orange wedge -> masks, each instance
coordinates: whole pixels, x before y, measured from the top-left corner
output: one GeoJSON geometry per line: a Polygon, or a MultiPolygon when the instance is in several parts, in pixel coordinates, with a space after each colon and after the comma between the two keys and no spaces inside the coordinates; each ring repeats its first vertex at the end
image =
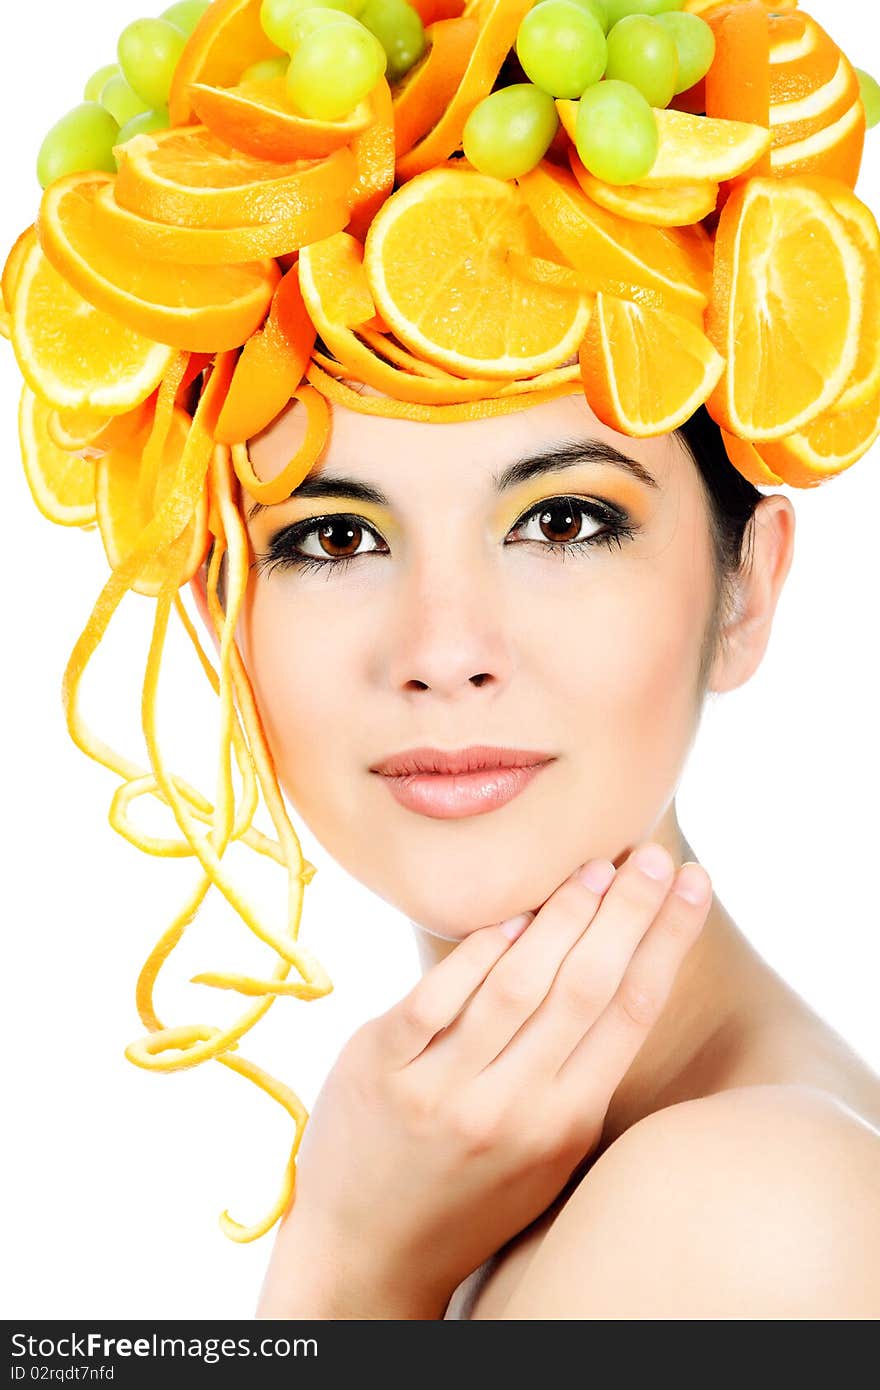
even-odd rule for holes
{"type": "Polygon", "coordinates": [[[19,410],[19,434],[22,458],[26,479],[36,506],[50,521],[69,526],[84,526],[93,523],[96,515],[95,494],[95,463],[57,445],[48,433],[47,422],[51,408],[25,384],[22,389],[19,410]]]}
{"type": "Polygon", "coordinates": [[[122,414],[146,399],[156,387],[174,358],[173,349],[135,332],[124,323],[92,306],[59,274],[46,257],[37,239],[32,239],[18,271],[12,320],[12,341],[20,369],[30,387],[47,403],[59,410],[89,410],[99,413],[122,414]]]}
{"type": "Polygon", "coordinates": [[[295,248],[344,228],[349,220],[349,210],[345,201],[329,199],[303,210],[294,202],[279,220],[239,227],[221,228],[179,226],[143,218],[123,207],[116,200],[114,186],[109,184],[95,192],[94,211],[96,232],[133,253],[151,259],[191,265],[218,265],[233,264],[286,254],[295,248]]]}
{"type": "Polygon", "coordinates": [[[764,461],[755,445],[748,441],[739,438],[722,429],[721,434],[729,460],[741,475],[755,486],[777,485],[782,483],[783,479],[773,472],[764,461]]]}
{"type": "Polygon", "coordinates": [[[677,429],[705,402],[724,371],[724,362],[701,329],[691,321],[665,311],[600,293],[578,356],[586,399],[598,418],[611,427],[634,437],[656,436],[677,429]]]}
{"type": "Polygon", "coordinates": [[[568,151],[570,166],[581,188],[588,197],[605,209],[629,220],[648,223],[658,226],[685,226],[697,223],[714,211],[718,199],[719,184],[710,180],[683,181],[673,187],[644,188],[638,185],[613,185],[596,178],[585,169],[572,144],[568,151]]]}
{"type": "Polygon", "coordinates": [[[544,160],[517,182],[526,204],[557,253],[535,252],[551,260],[560,256],[572,266],[593,278],[598,290],[621,283],[638,285],[662,294],[670,310],[688,317],[705,310],[711,285],[711,259],[704,242],[688,230],[656,227],[626,219],[606,210],[586,197],[571,173],[544,160]]]}
{"type": "Polygon", "coordinates": [[[398,159],[438,122],[460,84],[479,32],[476,21],[469,17],[439,19],[425,29],[427,49],[423,57],[393,90],[396,155],[398,159]]]}
{"type": "Polygon", "coordinates": [[[294,207],[298,212],[313,209],[325,201],[347,201],[358,168],[350,150],[344,147],[321,159],[296,161],[285,165],[233,152],[202,125],[138,135],[117,148],[118,173],[114,193],[119,205],[147,219],[198,228],[239,228],[247,225],[283,220],[294,207]]]}
{"type": "Polygon", "coordinates": [[[479,31],[464,72],[444,111],[431,130],[397,161],[397,179],[402,183],[446,160],[460,145],[465,123],[471,111],[481,99],[490,93],[504,62],[515,43],[520,22],[532,7],[534,0],[482,0],[479,4],[468,5],[465,12],[467,18],[474,18],[479,25],[479,31]]]}
{"type": "MultiPolygon", "coordinates": [[[[460,378],[434,367],[427,373],[419,372],[413,362],[406,359],[405,350],[383,345],[376,351],[370,350],[375,339],[369,326],[374,316],[374,302],[364,269],[362,245],[352,235],[343,232],[301,250],[299,261],[300,285],[308,312],[326,346],[335,354],[341,374],[366,383],[395,400],[424,405],[451,405],[479,399],[496,393],[501,383],[486,377],[460,378]],[[353,330],[362,329],[372,337],[369,345],[353,330]]],[[[333,363],[327,359],[320,364],[333,373],[333,363]]],[[[316,361],[324,355],[315,353],[316,361]]]]}
{"type": "Polygon", "coordinates": [[[304,158],[319,158],[348,143],[368,125],[371,119],[371,108],[367,100],[361,101],[343,120],[325,121],[309,119],[293,111],[286,93],[286,78],[245,82],[231,88],[214,87],[200,83],[192,84],[189,90],[191,104],[200,121],[217,137],[235,149],[259,159],[288,162],[304,158]]]}
{"type": "Polygon", "coordinates": [[[280,50],[267,38],[260,21],[261,0],[214,0],[193,31],[181,55],[174,73],[169,99],[169,111],[172,126],[185,125],[192,117],[189,89],[194,82],[225,88],[234,85],[246,69],[254,63],[280,54],[280,50]]]}
{"type": "Polygon", "coordinates": [[[187,266],[146,260],[101,235],[94,225],[95,193],[108,182],[106,176],[73,174],[48,185],[40,208],[39,231],[42,247],[52,264],[89,301],[144,334],[186,350],[201,352],[225,351],[242,344],[262,322],[281,272],[271,259],[235,265],[213,266],[187,266]]]}
{"type": "MultiPolygon", "coordinates": [[[[650,170],[639,181],[640,186],[652,189],[693,183],[695,179],[717,183],[732,178],[752,167],[770,147],[770,134],[767,128],[739,121],[714,119],[677,110],[653,108],[659,135],[658,153],[650,170]]],[[[578,104],[577,100],[557,99],[556,104],[561,123],[574,144],[578,104]]]]}
{"type": "Polygon", "coordinates": [[[308,314],[301,294],[297,267],[293,266],[285,275],[276,289],[269,315],[263,328],[247,341],[236,364],[231,383],[214,431],[217,442],[229,444],[245,442],[268,426],[286,405],[302,381],[316,339],[316,329],[308,314]]]}
{"type": "Polygon", "coordinates": [[[510,277],[502,253],[511,250],[537,255],[546,254],[547,244],[514,185],[472,171],[443,166],[412,179],[386,200],[373,220],[365,242],[364,267],[377,310],[399,339],[416,354],[455,372],[501,378],[529,376],[561,364],[579,345],[590,313],[589,300],[510,277]]]}
{"type": "Polygon", "coordinates": [[[781,438],[802,428],[831,406],[844,389],[856,366],[864,298],[865,270],[861,252],[838,212],[820,192],[798,181],[755,178],[734,189],[720,217],[715,240],[715,272],[706,330],[729,367],[708,405],[716,421],[733,434],[757,442],[781,438]]]}
{"type": "MultiPolygon", "coordinates": [[[[134,548],[141,532],[150,522],[174,483],[192,424],[187,413],[175,407],[155,478],[148,483],[144,475],[144,452],[149,438],[151,421],[126,445],[121,445],[105,454],[96,464],[95,489],[97,519],[108,561],[112,568],[118,568],[134,548]]],[[[205,554],[208,535],[208,493],[203,489],[194,515],[177,538],[150,559],[130,586],[137,592],[151,597],[157,595],[172,563],[176,564],[184,554],[189,557],[181,585],[192,578],[205,554]]]]}
{"type": "Polygon", "coordinates": [[[767,466],[777,471],[785,483],[797,487],[815,486],[841,473],[864,456],[880,436],[880,392],[863,405],[848,411],[827,411],[797,432],[785,438],[760,445],[760,454],[767,466]]]}

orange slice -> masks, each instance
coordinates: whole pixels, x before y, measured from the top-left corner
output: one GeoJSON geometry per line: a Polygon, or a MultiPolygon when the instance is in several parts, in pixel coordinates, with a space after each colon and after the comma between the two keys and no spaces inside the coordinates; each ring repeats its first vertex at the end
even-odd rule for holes
{"type": "Polygon", "coordinates": [[[81,451],[88,457],[97,456],[120,443],[126,442],[143,426],[156,402],[153,394],[132,410],[118,416],[110,416],[85,409],[77,411],[64,411],[50,410],[47,419],[47,431],[52,440],[61,448],[73,451],[81,451]]]}
{"type": "Polygon", "coordinates": [[[833,412],[853,409],[865,405],[880,389],[880,231],[872,211],[841,181],[816,175],[801,177],[800,181],[824,195],[842,218],[849,233],[861,252],[866,271],[864,308],[859,335],[858,355],[853,372],[844,391],[833,403],[833,412]]]}
{"type": "Polygon", "coordinates": [[[600,293],[578,356],[585,394],[592,411],[607,425],[634,437],[656,436],[677,429],[705,402],[724,371],[724,362],[699,326],[677,315],[600,293]]]}
{"type": "Polygon", "coordinates": [[[465,123],[471,111],[491,90],[510,51],[514,46],[520,22],[532,7],[534,0],[482,0],[481,4],[467,6],[465,13],[467,18],[475,18],[479,25],[479,31],[461,80],[442,114],[432,129],[397,161],[397,177],[401,183],[447,159],[460,145],[465,123]]]}
{"type": "Polygon", "coordinates": [[[393,90],[396,155],[398,159],[438,122],[460,84],[478,35],[478,25],[472,17],[439,19],[425,28],[426,51],[422,58],[393,90]]]}
{"type": "Polygon", "coordinates": [[[348,143],[370,123],[372,109],[366,100],[362,101],[343,120],[325,121],[309,119],[294,111],[286,94],[286,78],[278,78],[247,82],[231,88],[214,87],[200,83],[192,84],[189,90],[191,104],[200,121],[217,137],[235,149],[259,159],[290,162],[298,159],[321,157],[348,143]]]}
{"type": "MultiPolygon", "coordinates": [[[[770,121],[770,21],[768,11],[759,0],[749,0],[714,20],[709,16],[716,43],[715,57],[705,79],[706,117],[745,122],[768,130],[770,121]]],[[[752,164],[750,172],[754,174],[770,174],[769,141],[768,146],[752,164]]]]}
{"type": "MultiPolygon", "coordinates": [[[[767,128],[736,120],[718,120],[677,110],[653,108],[659,135],[658,153],[650,170],[639,181],[640,186],[653,189],[692,183],[696,179],[718,183],[732,178],[750,168],[770,147],[771,137],[767,128]]],[[[562,124],[574,144],[578,104],[577,100],[557,99],[556,105],[562,124]]]]}
{"type": "Polygon", "coordinates": [[[880,392],[864,404],[850,411],[827,411],[797,432],[785,438],[760,445],[760,454],[767,466],[778,471],[785,483],[798,487],[815,486],[841,473],[864,456],[880,436],[880,392]]]}
{"type": "Polygon", "coordinates": [[[169,96],[169,111],[172,126],[185,125],[192,117],[189,89],[192,83],[201,83],[222,87],[234,86],[246,68],[259,61],[280,55],[280,50],[267,38],[260,21],[261,0],[214,0],[193,31],[179,59],[174,75],[169,96]]]}
{"type": "Polygon", "coordinates": [[[845,55],[841,53],[833,76],[825,83],[800,99],[773,104],[770,111],[770,124],[774,148],[786,146],[814,135],[826,129],[844,116],[860,97],[860,92],[857,75],[845,55]]]}
{"type": "Polygon", "coordinates": [[[273,259],[223,266],[184,266],[146,260],[100,235],[94,223],[94,199],[99,188],[107,183],[106,176],[74,174],[51,183],[43,195],[38,231],[47,257],[86,299],[137,330],[165,343],[196,352],[218,352],[241,345],[262,322],[281,272],[273,259]]]}
{"type": "Polygon", "coordinates": [[[119,169],[115,185],[115,200],[123,207],[147,219],[199,228],[231,228],[282,220],[292,209],[313,209],[326,200],[346,201],[358,167],[350,150],[344,147],[321,159],[283,164],[234,153],[202,125],[138,135],[116,149],[119,169]]]}
{"type": "MultiPolygon", "coordinates": [[[[141,532],[148,525],[173,485],[192,424],[187,413],[175,407],[155,478],[148,483],[144,476],[144,451],[149,438],[151,421],[128,445],[122,445],[106,453],[96,464],[95,491],[97,519],[108,561],[112,568],[117,569],[135,547],[141,532]]],[[[144,595],[157,596],[172,563],[176,564],[184,554],[189,557],[181,585],[192,578],[205,554],[208,536],[208,492],[203,489],[194,515],[177,538],[153,556],[131,584],[132,589],[144,595]]]]}
{"type": "Polygon", "coordinates": [[[121,415],[149,396],[164,375],[174,355],[172,348],[146,337],[86,301],[50,263],[35,237],[28,247],[17,276],[12,321],[12,342],[20,369],[30,387],[51,406],[63,410],[88,410],[121,415]]]}
{"type": "Polygon", "coordinates": [[[348,191],[350,214],[348,230],[362,241],[373,217],[393,188],[395,173],[395,142],[393,104],[389,85],[384,76],[369,96],[374,116],[366,129],[353,140],[350,148],[355,160],[356,175],[348,191]]]}
{"type": "Polygon", "coordinates": [[[648,223],[658,226],[683,226],[697,223],[714,211],[718,199],[719,184],[710,180],[683,181],[674,187],[645,188],[638,185],[613,185],[596,178],[588,172],[576,153],[574,146],[570,146],[568,152],[571,169],[584,193],[601,207],[629,220],[648,223]]]}
{"type": "Polygon", "coordinates": [[[291,249],[328,235],[345,227],[349,219],[349,208],[343,200],[330,199],[303,209],[294,202],[279,220],[239,227],[221,228],[178,226],[141,217],[121,206],[116,200],[114,186],[110,183],[96,192],[94,203],[95,230],[103,237],[112,239],[133,253],[151,259],[193,265],[216,265],[235,264],[289,253],[291,249]]]}
{"type": "Polygon", "coordinates": [[[732,433],[757,442],[780,438],[800,429],[829,407],[843,391],[856,365],[864,300],[865,269],[860,250],[837,211],[821,193],[798,181],[753,178],[733,191],[720,217],[715,240],[715,273],[706,330],[729,367],[708,406],[715,419],[732,433]]]}
{"type": "Polygon", "coordinates": [[[96,515],[95,494],[95,463],[57,445],[48,433],[47,422],[51,407],[25,384],[22,389],[19,410],[19,434],[22,458],[26,479],[35,504],[46,518],[61,525],[84,526],[93,523],[96,515]]]}
{"type": "Polygon", "coordinates": [[[773,174],[784,178],[813,173],[840,179],[851,188],[855,187],[861,167],[866,127],[866,116],[864,106],[859,96],[844,114],[831,124],[804,139],[773,148],[771,152],[771,167],[773,174]]]}
{"type": "Polygon", "coordinates": [[[525,201],[547,238],[570,265],[595,278],[600,290],[604,282],[637,284],[662,294],[670,311],[688,316],[705,309],[711,284],[711,261],[704,242],[687,230],[656,227],[626,219],[606,210],[585,196],[571,172],[544,161],[517,181],[525,201]]]}
{"type": "Polygon", "coordinates": [[[297,267],[293,266],[285,275],[276,289],[269,315],[263,328],[247,341],[237,362],[226,398],[213,435],[218,442],[229,444],[244,442],[264,429],[284,408],[302,381],[316,337],[316,329],[308,314],[301,294],[297,267]]]}
{"type": "Polygon", "coordinates": [[[20,271],[27,254],[36,242],[37,238],[36,227],[32,224],[18,236],[8,255],[2,271],[2,298],[4,306],[10,315],[13,310],[16,288],[20,271]]]}
{"type": "MultiPolygon", "coordinates": [[[[366,383],[396,400],[424,405],[461,403],[493,395],[501,384],[487,377],[458,378],[435,367],[429,375],[421,372],[400,353],[383,343],[378,355],[352,330],[363,328],[367,334],[374,315],[374,302],[363,264],[363,246],[349,234],[344,232],[301,250],[299,261],[300,285],[308,312],[326,346],[334,353],[344,375],[366,383]],[[388,355],[405,369],[381,360],[388,355]]],[[[320,364],[333,373],[333,365],[328,359],[320,364]]],[[[324,355],[315,353],[316,361],[324,355]]]]}
{"type": "Polygon", "coordinates": [[[721,434],[729,460],[741,475],[755,486],[779,485],[784,481],[764,462],[755,445],[748,441],[739,438],[722,429],[721,434]]]}
{"type": "Polygon", "coordinates": [[[442,167],[412,179],[386,200],[373,220],[365,242],[364,267],[377,309],[399,339],[418,355],[463,375],[473,372],[488,377],[530,376],[561,364],[580,344],[590,312],[589,300],[513,278],[504,264],[503,251],[512,250],[535,255],[546,254],[547,244],[515,186],[470,170],[442,167]]]}

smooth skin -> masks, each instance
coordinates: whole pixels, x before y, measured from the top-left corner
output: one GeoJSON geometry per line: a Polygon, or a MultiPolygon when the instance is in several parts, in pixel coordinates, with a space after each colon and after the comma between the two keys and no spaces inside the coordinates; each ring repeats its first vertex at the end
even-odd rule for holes
{"type": "MultiPolygon", "coordinates": [[[[806,1289],[800,1276],[816,1233],[795,1202],[771,1202],[783,1172],[795,1172],[803,1203],[823,1201],[876,1238],[880,1121],[880,1083],[865,1065],[759,957],[713,894],[704,918],[669,927],[662,904],[680,865],[698,859],[677,822],[674,794],[699,724],[704,695],[741,686],[759,666],[793,554],[794,508],[782,493],[763,497],[755,518],[751,561],[700,686],[715,593],[708,516],[698,472],[675,436],[637,441],[606,428],[577,394],[500,419],[439,426],[374,418],[335,408],[330,443],[310,478],[350,477],[385,494],[384,504],[345,496],[295,497],[247,519],[255,562],[236,631],[283,791],[334,860],[411,919],[425,975],[413,995],[350,1039],[319,1095],[298,1158],[297,1200],[278,1232],[257,1316],[374,1317],[640,1317],[662,1291],[666,1316],[723,1316],[752,1290],[749,1316],[778,1316],[779,1292],[743,1272],[741,1242],[759,1234],[743,1216],[743,1183],[778,1217],[763,1233],[791,1268],[792,1299],[807,1316],[858,1315],[878,1292],[877,1241],[838,1242],[830,1275],[806,1289]],[[377,759],[424,742],[450,748],[478,742],[542,748],[555,759],[516,799],[491,813],[448,822],[418,815],[398,805],[370,767],[377,759]],[[534,515],[557,498],[603,500],[624,510],[635,531],[619,545],[584,547],[561,562],[534,515]],[[356,559],[311,572],[263,564],[272,537],[292,523],[336,512],[355,522],[356,559]],[[645,468],[653,484],[595,458],[496,490],[493,479],[514,461],[573,438],[613,447],[645,468]],[[668,855],[669,880],[662,900],[619,914],[635,851],[652,842],[668,855]],[[618,873],[596,912],[559,912],[555,896],[572,899],[572,873],[590,860],[609,860],[618,873]],[[601,1270],[611,1252],[641,1273],[597,1290],[578,1261],[601,1270]],[[449,1032],[435,1036],[457,997],[458,970],[478,987],[449,1032]],[[494,924],[535,908],[539,914],[511,948],[494,924]],[[510,989],[498,981],[541,941],[540,965],[510,989]],[[571,1088],[558,1085],[569,1056],[590,1057],[571,1088]],[[588,1193],[597,1184],[613,1218],[598,1224],[588,1193]],[[418,1043],[419,1054],[401,1062],[398,1021],[418,1043]],[[704,1191],[712,1212],[686,1206],[687,1191],[704,1191]],[[802,1162],[805,1125],[816,1164],[802,1162]],[[472,1051],[491,1035],[493,1054],[472,1051]]],[[[291,410],[251,445],[257,476],[272,477],[297,445],[302,418],[291,410]]],[[[203,572],[192,589],[207,623],[203,572]]],[[[304,545],[310,557],[324,554],[315,531],[304,545]]],[[[585,516],[583,534],[600,532],[603,523],[585,516]]]]}

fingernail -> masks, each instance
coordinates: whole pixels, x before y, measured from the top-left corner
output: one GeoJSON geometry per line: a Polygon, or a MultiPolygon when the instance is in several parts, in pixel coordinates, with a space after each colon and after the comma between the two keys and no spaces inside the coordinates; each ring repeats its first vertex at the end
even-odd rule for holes
{"type": "Polygon", "coordinates": [[[671,862],[669,854],[660,846],[652,844],[639,849],[634,857],[635,866],[642,872],[653,879],[660,880],[667,878],[670,874],[671,862]]]}
{"type": "Polygon", "coordinates": [[[588,862],[576,871],[576,877],[591,890],[597,893],[603,893],[610,885],[615,875],[615,867],[611,861],[606,859],[596,859],[588,862]]]}
{"type": "Polygon", "coordinates": [[[688,861],[681,869],[674,888],[675,893],[689,903],[696,906],[702,905],[709,898],[711,889],[704,870],[693,861],[688,861]]]}
{"type": "Polygon", "coordinates": [[[500,929],[506,936],[512,940],[520,935],[533,919],[535,914],[531,912],[527,912],[505,921],[500,924],[500,929]]]}

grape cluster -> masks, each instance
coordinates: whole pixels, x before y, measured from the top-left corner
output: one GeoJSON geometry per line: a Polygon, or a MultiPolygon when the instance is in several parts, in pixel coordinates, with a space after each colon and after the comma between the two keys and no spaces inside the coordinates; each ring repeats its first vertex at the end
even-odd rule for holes
{"type": "Polygon", "coordinates": [[[267,64],[256,65],[244,74],[243,80],[285,73],[287,95],[295,111],[309,119],[334,120],[347,116],[368,94],[384,74],[390,82],[398,82],[423,55],[426,45],[424,27],[418,12],[405,0],[316,0],[263,0],[260,13],[262,28],[271,41],[291,56],[277,60],[271,73],[267,64]]]}
{"type": "Polygon", "coordinates": [[[211,0],[178,0],[158,18],[137,19],[125,28],[118,39],[117,63],[100,67],[86,82],[83,102],[71,109],[52,127],[42,142],[37,159],[37,176],[42,187],[67,174],[82,171],[101,170],[112,173],[117,170],[113,149],[137,134],[169,126],[167,101],[174,72],[187,40],[211,0]]]}
{"type": "Polygon", "coordinates": [[[637,182],[648,173],[657,155],[659,136],[653,108],[663,108],[706,75],[715,55],[713,29],[698,16],[680,11],[684,0],[540,0],[522,19],[514,48],[527,81],[496,89],[473,107],[463,130],[463,151],[469,162],[482,172],[506,179],[524,175],[541,160],[559,127],[555,98],[577,100],[575,143],[581,161],[592,175],[614,185],[637,182]]]}

